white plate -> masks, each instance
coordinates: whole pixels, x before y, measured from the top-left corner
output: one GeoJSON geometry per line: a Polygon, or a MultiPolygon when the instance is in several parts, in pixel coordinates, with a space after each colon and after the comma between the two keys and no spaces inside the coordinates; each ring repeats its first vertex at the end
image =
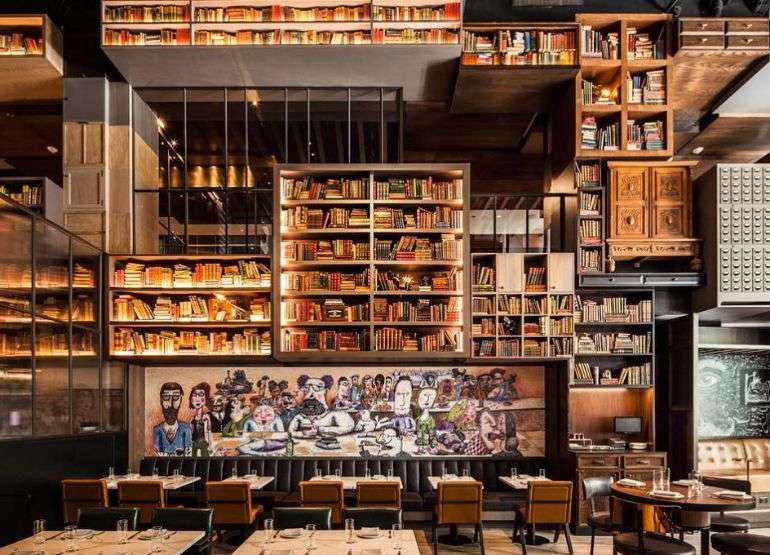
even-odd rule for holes
{"type": "Polygon", "coordinates": [[[287,529],[280,531],[279,535],[283,538],[291,539],[298,538],[302,535],[302,529],[296,528],[290,528],[292,529],[287,529]]]}
{"type": "Polygon", "coordinates": [[[153,530],[152,529],[146,530],[138,535],[136,539],[143,540],[151,540],[158,539],[158,537],[162,537],[168,534],[168,530],[163,529],[160,533],[160,536],[156,536],[153,530]]]}
{"type": "Polygon", "coordinates": [[[373,530],[375,529],[361,529],[356,532],[356,534],[359,538],[366,539],[375,539],[381,536],[381,532],[379,529],[373,530]]]}

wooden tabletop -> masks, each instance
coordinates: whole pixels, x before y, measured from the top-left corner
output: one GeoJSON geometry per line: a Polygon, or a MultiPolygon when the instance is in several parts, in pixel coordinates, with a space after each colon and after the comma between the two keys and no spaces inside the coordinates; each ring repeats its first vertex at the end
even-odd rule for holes
{"type": "Polygon", "coordinates": [[[268,476],[244,475],[244,476],[237,477],[231,476],[223,481],[232,481],[237,480],[244,481],[248,481],[250,490],[261,490],[275,480],[273,476],[268,476]]]}
{"type": "Polygon", "coordinates": [[[529,482],[538,481],[547,481],[551,480],[545,477],[531,476],[525,474],[521,474],[516,478],[509,476],[499,476],[499,480],[503,483],[515,490],[527,490],[529,482]]]}
{"type": "MultiPolygon", "coordinates": [[[[129,532],[129,541],[123,545],[119,543],[118,533],[113,531],[99,533],[90,539],[75,540],[75,544],[78,554],[98,555],[118,555],[126,553],[148,553],[154,544],[155,540],[143,540],[138,538],[139,533],[129,532]]],[[[65,553],[66,543],[59,531],[48,531],[44,533],[47,538],[52,538],[41,544],[36,544],[33,538],[29,537],[4,547],[0,549],[0,555],[8,555],[21,551],[39,551],[48,554],[56,554],[65,553]]],[[[158,543],[162,549],[156,553],[163,555],[180,555],[193,545],[204,536],[204,531],[177,531],[158,543]]]]}
{"type": "Polygon", "coordinates": [[[131,477],[125,476],[117,476],[113,479],[105,478],[108,490],[116,490],[118,481],[135,481],[139,480],[150,481],[162,481],[164,490],[176,490],[201,480],[199,476],[159,476],[155,477],[151,476],[146,476],[132,475],[131,477]]]}
{"type": "MultiPolygon", "coordinates": [[[[314,539],[316,547],[311,553],[318,554],[361,555],[364,550],[369,550],[373,554],[379,551],[383,555],[397,555],[398,551],[394,550],[394,541],[390,536],[390,530],[382,530],[378,538],[364,539],[354,536],[354,543],[347,544],[345,530],[317,530],[314,535],[314,539]]],[[[301,537],[294,539],[287,539],[281,538],[279,533],[270,543],[265,543],[265,530],[257,530],[233,553],[237,555],[253,555],[263,549],[267,553],[292,550],[296,554],[306,553],[307,543],[307,537],[304,532],[301,537]]],[[[401,555],[420,555],[418,544],[413,530],[406,529],[400,531],[401,537],[401,555]]]]}
{"type": "Polygon", "coordinates": [[[319,477],[315,476],[310,479],[310,481],[343,481],[343,489],[348,490],[356,490],[358,482],[398,482],[399,488],[403,489],[403,486],[400,477],[396,476],[389,478],[385,476],[381,478],[380,477],[367,479],[366,477],[354,476],[343,476],[337,477],[333,475],[319,477]]]}
{"type": "Polygon", "coordinates": [[[445,477],[439,476],[428,476],[428,480],[431,486],[434,490],[438,490],[438,484],[441,482],[478,482],[475,478],[471,477],[457,476],[449,476],[445,477]]]}
{"type": "Polygon", "coordinates": [[[643,504],[680,507],[687,510],[713,512],[749,509],[753,508],[755,504],[753,497],[744,500],[716,497],[716,493],[725,489],[705,486],[702,491],[689,498],[687,486],[671,485],[671,490],[683,494],[684,498],[675,500],[651,495],[652,481],[648,481],[639,487],[623,486],[616,483],[611,484],[611,490],[614,496],[632,502],[643,504]]]}

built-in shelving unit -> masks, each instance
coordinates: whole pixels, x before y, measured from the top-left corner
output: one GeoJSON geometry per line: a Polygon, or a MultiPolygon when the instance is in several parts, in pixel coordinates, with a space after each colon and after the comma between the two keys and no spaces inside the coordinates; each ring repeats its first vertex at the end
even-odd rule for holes
{"type": "Polygon", "coordinates": [[[467,232],[469,177],[468,166],[459,164],[350,165],[284,165],[276,167],[275,214],[281,228],[275,236],[274,252],[280,256],[280,270],[274,275],[276,296],[280,298],[280,316],[275,320],[276,358],[310,360],[326,357],[361,359],[404,358],[465,358],[468,353],[468,310],[463,297],[469,289],[467,232]]]}
{"type": "Polygon", "coordinates": [[[472,357],[477,358],[508,359],[513,358],[544,359],[570,358],[574,350],[574,255],[570,253],[530,254],[519,253],[503,254],[473,253],[472,258],[472,357]]]}
{"type": "Polygon", "coordinates": [[[577,230],[576,236],[577,246],[576,266],[578,275],[603,273],[605,268],[606,253],[605,244],[606,233],[605,192],[602,163],[601,159],[576,159],[575,164],[575,186],[578,195],[577,230]]]}
{"type": "Polygon", "coordinates": [[[57,224],[61,225],[63,218],[63,192],[62,188],[46,177],[5,177],[0,179],[0,194],[4,194],[19,204],[57,224]]]}
{"type": "Polygon", "coordinates": [[[136,256],[110,256],[108,269],[110,277],[108,321],[110,353],[115,359],[175,359],[179,357],[201,358],[270,356],[272,352],[272,337],[271,260],[267,255],[136,256]]]}

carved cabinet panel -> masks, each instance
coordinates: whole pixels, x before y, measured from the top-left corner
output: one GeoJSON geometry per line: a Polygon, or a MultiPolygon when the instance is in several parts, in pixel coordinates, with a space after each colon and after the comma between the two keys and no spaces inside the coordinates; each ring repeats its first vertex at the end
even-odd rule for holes
{"type": "Polygon", "coordinates": [[[644,167],[624,167],[612,172],[610,203],[610,214],[611,220],[610,237],[621,239],[641,239],[649,236],[649,221],[647,208],[649,192],[649,186],[648,173],[644,167]]]}
{"type": "Polygon", "coordinates": [[[669,239],[674,238],[685,238],[691,235],[690,209],[691,205],[690,198],[689,168],[677,167],[653,167],[651,171],[652,205],[652,237],[669,239]]]}

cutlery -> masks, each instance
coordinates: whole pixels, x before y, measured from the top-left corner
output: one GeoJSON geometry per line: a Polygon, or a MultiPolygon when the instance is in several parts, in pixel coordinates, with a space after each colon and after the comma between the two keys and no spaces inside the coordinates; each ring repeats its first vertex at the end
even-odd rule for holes
{"type": "Polygon", "coordinates": [[[128,537],[126,541],[129,541],[135,537],[141,532],[139,531],[135,532],[135,533],[128,537]]]}
{"type": "Polygon", "coordinates": [[[273,539],[277,538],[280,532],[280,530],[278,530],[274,533],[273,538],[273,539]]]}
{"type": "Polygon", "coordinates": [[[61,531],[46,539],[46,541],[49,541],[54,539],[60,536],[65,532],[61,531]]]}
{"type": "Polygon", "coordinates": [[[178,532],[176,531],[170,531],[164,538],[164,539],[168,539],[169,538],[178,532]]]}

